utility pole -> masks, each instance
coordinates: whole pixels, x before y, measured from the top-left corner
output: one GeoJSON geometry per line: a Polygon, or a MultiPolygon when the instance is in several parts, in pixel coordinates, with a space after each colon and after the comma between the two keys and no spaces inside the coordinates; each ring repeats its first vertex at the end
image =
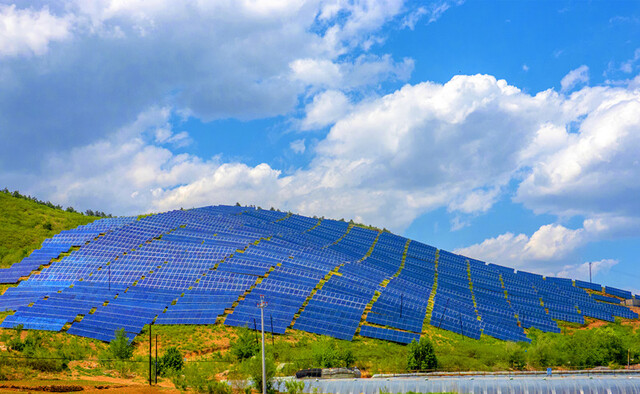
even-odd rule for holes
{"type": "Polygon", "coordinates": [[[590,283],[592,283],[592,262],[589,262],[589,269],[590,279],[590,283]]]}
{"type": "Polygon", "coordinates": [[[158,367],[158,336],[156,333],[155,338],[155,383],[157,386],[158,367]]]}
{"type": "Polygon", "coordinates": [[[149,384],[151,387],[152,383],[152,326],[153,325],[149,324],[149,384]]]}
{"type": "Polygon", "coordinates": [[[260,302],[257,306],[261,309],[261,325],[262,347],[262,384],[263,394],[266,394],[266,377],[265,356],[265,345],[264,322],[264,308],[268,305],[264,300],[264,296],[260,294],[260,302]]]}

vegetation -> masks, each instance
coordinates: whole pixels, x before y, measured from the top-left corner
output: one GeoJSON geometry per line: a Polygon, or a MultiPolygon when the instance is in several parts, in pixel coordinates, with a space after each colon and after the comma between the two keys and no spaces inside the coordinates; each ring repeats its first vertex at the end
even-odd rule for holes
{"type": "MultiPolygon", "coordinates": [[[[243,362],[244,375],[249,377],[253,383],[255,389],[261,392],[263,379],[262,370],[262,359],[259,355],[243,362]]],[[[267,354],[265,358],[266,387],[268,393],[275,393],[274,384],[275,383],[274,378],[276,374],[276,367],[273,355],[267,354]]]]}
{"type": "Polygon", "coordinates": [[[407,355],[407,368],[411,371],[428,371],[437,369],[438,363],[436,355],[433,346],[427,337],[421,337],[419,342],[413,341],[409,344],[407,355]]]}
{"type": "Polygon", "coordinates": [[[175,347],[170,347],[165,353],[158,361],[158,372],[161,376],[165,376],[175,374],[181,371],[184,365],[183,356],[179,350],[175,347]]]}
{"type": "Polygon", "coordinates": [[[242,361],[250,358],[258,354],[259,350],[259,345],[253,332],[251,332],[247,327],[243,327],[239,329],[238,336],[231,344],[231,351],[238,361],[242,361]]]}
{"type": "Polygon", "coordinates": [[[286,382],[285,380],[285,385],[287,392],[287,394],[300,394],[303,392],[305,385],[304,381],[292,380],[287,380],[286,382]]]}
{"type": "MultiPolygon", "coordinates": [[[[443,371],[539,370],[548,367],[568,369],[602,366],[617,368],[626,365],[627,355],[633,365],[640,361],[640,327],[637,321],[618,319],[613,323],[596,322],[590,319],[587,325],[561,323],[562,334],[544,333],[534,329],[528,331],[533,343],[511,343],[484,336],[478,341],[427,325],[422,339],[407,346],[361,337],[349,342],[289,329],[285,335],[266,338],[268,383],[272,387],[275,376],[289,376],[301,369],[316,367],[358,366],[365,377],[378,373],[395,373],[436,368],[443,371]]],[[[121,330],[110,344],[61,333],[0,329],[0,346],[7,350],[0,352],[0,379],[30,379],[46,374],[46,378],[96,376],[122,377],[143,383],[148,377],[149,325],[141,333],[131,344],[121,330]]],[[[259,388],[262,382],[260,348],[254,332],[248,329],[215,325],[199,326],[191,325],[173,326],[153,325],[153,333],[158,335],[159,348],[163,355],[158,361],[159,380],[172,381],[178,389],[204,392],[229,393],[232,387],[216,380],[238,381],[249,378],[259,388]]],[[[40,245],[44,239],[62,230],[90,222],[96,218],[49,207],[30,200],[0,193],[0,267],[18,261],[40,245]]],[[[299,392],[299,385],[284,382],[287,392],[299,392]]],[[[2,312],[0,320],[10,313],[2,312]]],[[[2,285],[0,293],[8,286],[2,285]]]]}
{"type": "Polygon", "coordinates": [[[133,348],[126,337],[124,328],[115,331],[115,338],[111,340],[107,353],[110,358],[118,360],[129,360],[133,355],[133,348]]]}
{"type": "Polygon", "coordinates": [[[50,203],[42,203],[30,197],[25,197],[16,192],[10,193],[5,189],[0,195],[0,267],[7,267],[21,260],[34,250],[40,247],[43,241],[62,231],[86,224],[99,218],[95,216],[88,216],[78,213],[70,213],[57,208],[50,203]]]}
{"type": "MultiPolygon", "coordinates": [[[[60,204],[54,204],[49,201],[43,201],[29,195],[24,195],[17,191],[10,192],[7,188],[3,188],[0,192],[6,195],[19,199],[30,201],[35,203],[41,205],[54,209],[59,210],[63,210],[63,208],[60,204]]],[[[83,213],[87,216],[94,216],[104,218],[109,217],[113,216],[100,211],[94,211],[89,209],[83,213]]],[[[72,213],[82,213],[75,210],[73,207],[69,206],[64,211],[72,213]]]]}
{"type": "Polygon", "coordinates": [[[314,366],[324,368],[346,367],[350,367],[355,363],[355,358],[350,348],[348,347],[340,346],[334,341],[326,339],[321,339],[312,346],[312,350],[314,366]]]}

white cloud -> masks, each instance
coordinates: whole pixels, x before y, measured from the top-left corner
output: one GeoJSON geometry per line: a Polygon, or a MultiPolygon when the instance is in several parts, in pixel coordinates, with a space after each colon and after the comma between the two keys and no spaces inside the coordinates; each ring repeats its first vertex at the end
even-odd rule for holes
{"type": "MultiPolygon", "coordinates": [[[[266,205],[278,194],[280,172],[264,164],[249,166],[242,163],[223,163],[215,157],[207,161],[190,154],[176,154],[145,139],[146,132],[150,130],[156,132],[166,125],[170,113],[164,108],[152,108],[138,115],[137,120],[110,137],[85,146],[74,148],[63,156],[52,156],[47,158],[45,163],[47,170],[46,176],[34,183],[34,187],[55,201],[62,201],[77,208],[88,208],[123,214],[132,214],[199,205],[222,204],[232,204],[238,201],[266,205]]],[[[170,129],[159,134],[175,136],[170,129]]]]}
{"type": "Polygon", "coordinates": [[[328,59],[307,59],[297,59],[290,64],[291,69],[293,73],[293,77],[309,85],[331,86],[335,85],[339,85],[342,80],[342,75],[339,66],[328,59]]]}
{"type": "Polygon", "coordinates": [[[561,79],[561,83],[562,91],[568,91],[577,86],[581,84],[588,84],[589,80],[589,68],[585,65],[583,65],[571,71],[561,79]]]}
{"type": "Polygon", "coordinates": [[[342,92],[334,90],[329,90],[314,96],[313,101],[307,105],[305,109],[306,115],[301,124],[301,130],[319,129],[334,123],[348,113],[351,109],[351,104],[348,97],[342,92]]]}
{"type": "Polygon", "coordinates": [[[539,213],[544,212],[568,216],[579,214],[588,216],[603,215],[618,217],[637,217],[640,203],[636,196],[640,189],[636,181],[640,171],[640,162],[636,154],[640,149],[640,90],[622,88],[586,88],[573,94],[571,98],[563,104],[566,110],[576,111],[581,120],[578,133],[563,132],[551,125],[536,137],[536,144],[545,153],[533,160],[530,171],[518,187],[516,200],[539,213]]]}
{"type": "Polygon", "coordinates": [[[522,70],[526,72],[528,72],[530,68],[529,67],[527,64],[523,64],[522,66],[522,70]]]}
{"type": "Polygon", "coordinates": [[[369,56],[361,55],[351,62],[335,63],[327,59],[297,59],[290,63],[293,80],[302,82],[306,86],[313,86],[317,89],[325,87],[334,89],[349,90],[363,86],[374,85],[383,80],[405,80],[409,78],[414,66],[413,59],[405,58],[400,62],[394,62],[390,55],[376,56],[369,56]]]}
{"type": "Polygon", "coordinates": [[[458,0],[456,1],[444,1],[434,2],[427,6],[422,6],[407,14],[404,18],[401,26],[412,30],[414,29],[418,21],[427,16],[427,25],[435,22],[448,10],[453,6],[464,4],[464,0],[458,0]]]}
{"type": "Polygon", "coordinates": [[[523,234],[516,235],[509,232],[493,238],[489,238],[480,243],[456,250],[455,252],[470,257],[502,265],[538,272],[556,274],[562,266],[558,262],[587,242],[589,238],[584,229],[573,230],[557,224],[550,224],[542,226],[530,236],[523,234]]]}
{"type": "Polygon", "coordinates": [[[626,61],[621,64],[620,69],[623,72],[628,74],[633,72],[634,68],[636,64],[640,58],[640,48],[639,48],[635,50],[634,55],[632,58],[626,61]]]}
{"type": "Polygon", "coordinates": [[[306,139],[297,139],[299,140],[295,140],[290,143],[290,147],[295,153],[300,154],[304,153],[306,149],[305,140],[306,139]]]}
{"type": "Polygon", "coordinates": [[[562,277],[582,280],[584,281],[588,281],[590,277],[590,265],[591,267],[591,277],[594,282],[598,282],[597,275],[599,273],[607,273],[611,268],[619,263],[619,261],[614,259],[603,259],[603,260],[572,265],[565,265],[557,274],[557,276],[562,277]]]}
{"type": "Polygon", "coordinates": [[[230,1],[104,0],[93,1],[76,0],[64,3],[42,1],[50,5],[37,11],[4,5],[0,12],[0,56],[16,53],[34,53],[43,55],[12,58],[10,62],[0,62],[0,78],[4,85],[0,93],[0,129],[4,130],[0,147],[0,166],[6,171],[17,170],[34,171],[44,154],[71,146],[82,146],[104,138],[134,119],[148,107],[169,105],[177,112],[187,113],[201,121],[232,118],[243,120],[292,115],[302,97],[308,97],[331,86],[341,89],[377,91],[382,80],[407,79],[414,65],[410,59],[394,60],[391,56],[367,52],[382,26],[405,10],[401,0],[376,1],[368,0],[343,2],[330,0],[292,1],[230,1]],[[48,144],[33,145],[32,141],[53,135],[48,144]],[[53,47],[52,41],[65,41],[53,47]]]}
{"type": "Polygon", "coordinates": [[[15,4],[10,5],[0,5],[0,56],[12,56],[28,54],[43,55],[48,49],[50,41],[60,41],[69,38],[71,25],[69,18],[52,15],[47,7],[38,10],[28,9],[17,9],[15,4]]]}
{"type": "MultiPolygon", "coordinates": [[[[76,151],[77,159],[45,166],[42,177],[52,181],[45,186],[60,193],[58,201],[89,201],[89,191],[101,185],[118,185],[110,179],[127,179],[121,187],[126,200],[119,201],[117,188],[106,194],[104,209],[115,213],[132,212],[148,206],[167,208],[217,203],[220,199],[206,201],[209,192],[214,197],[220,185],[230,185],[225,198],[235,201],[254,196],[249,189],[252,184],[262,190],[256,203],[290,209],[304,214],[351,218],[401,231],[422,213],[443,207],[459,220],[451,222],[454,229],[467,224],[469,217],[488,211],[512,184],[519,185],[515,199],[537,212],[547,212],[567,218],[578,213],[586,218],[583,228],[572,230],[558,224],[547,225],[530,235],[507,233],[469,248],[473,257],[491,259],[503,256],[521,265],[567,255],[592,239],[623,236],[640,228],[640,204],[634,196],[640,193],[635,181],[640,175],[636,155],[640,148],[638,131],[640,123],[640,92],[633,85],[613,87],[586,87],[567,96],[549,89],[533,96],[489,75],[456,76],[444,84],[427,82],[403,87],[392,94],[359,102],[343,113],[329,105],[345,97],[338,91],[321,92],[307,108],[307,125],[335,122],[325,138],[313,143],[314,150],[304,149],[313,159],[305,168],[287,170],[286,176],[273,166],[225,163],[216,158],[208,160],[191,155],[175,155],[160,146],[173,131],[167,128],[168,111],[162,109],[141,114],[126,130],[137,130],[132,137],[100,140],[105,149],[88,144],[76,151]],[[87,167],[79,163],[103,150],[114,151],[87,167]],[[138,192],[136,205],[129,201],[133,192],[138,192]],[[242,184],[244,177],[256,180],[242,184]]],[[[52,193],[37,193],[34,185],[30,193],[50,197],[52,193]]],[[[302,145],[295,142],[290,148],[300,151],[302,145]]]]}

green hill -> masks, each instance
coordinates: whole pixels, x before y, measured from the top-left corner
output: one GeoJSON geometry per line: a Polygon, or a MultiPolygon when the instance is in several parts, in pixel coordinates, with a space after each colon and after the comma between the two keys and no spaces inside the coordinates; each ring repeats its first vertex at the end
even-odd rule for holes
{"type": "Polygon", "coordinates": [[[0,268],[5,268],[19,261],[41,245],[44,240],[53,236],[61,231],[71,229],[81,225],[89,223],[100,218],[93,216],[87,216],[80,213],[61,210],[23,198],[15,197],[5,192],[0,192],[0,268]]]}

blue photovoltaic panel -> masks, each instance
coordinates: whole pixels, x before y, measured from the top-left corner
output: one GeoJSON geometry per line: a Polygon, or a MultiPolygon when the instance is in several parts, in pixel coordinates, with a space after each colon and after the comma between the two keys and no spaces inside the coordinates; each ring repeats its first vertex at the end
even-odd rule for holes
{"type": "MultiPolygon", "coordinates": [[[[0,269],[0,283],[18,283],[0,296],[0,311],[13,311],[0,326],[8,329],[21,325],[27,329],[58,331],[67,325],[70,334],[109,341],[120,328],[132,340],[148,324],[214,324],[224,321],[225,325],[259,328],[260,309],[256,306],[262,295],[268,304],[265,310],[265,331],[283,335],[288,327],[351,341],[355,334],[404,344],[419,339],[425,320],[433,326],[476,339],[484,335],[511,341],[528,341],[524,330],[532,327],[549,332],[560,332],[557,320],[583,323],[585,316],[613,322],[615,317],[637,318],[637,314],[621,304],[617,298],[586,293],[603,290],[601,285],[561,278],[546,277],[468,258],[390,233],[353,226],[344,221],[312,218],[289,213],[235,206],[213,206],[195,209],[171,211],[138,219],[134,217],[102,219],[58,234],[44,242],[40,248],[9,268],[0,269]],[[431,315],[427,316],[430,296],[434,301],[431,315]],[[365,308],[369,303],[371,308],[363,322],[365,308]],[[59,259],[60,254],[71,251],[66,257],[59,259]]],[[[631,299],[631,292],[606,286],[607,295],[631,299]]]]}

